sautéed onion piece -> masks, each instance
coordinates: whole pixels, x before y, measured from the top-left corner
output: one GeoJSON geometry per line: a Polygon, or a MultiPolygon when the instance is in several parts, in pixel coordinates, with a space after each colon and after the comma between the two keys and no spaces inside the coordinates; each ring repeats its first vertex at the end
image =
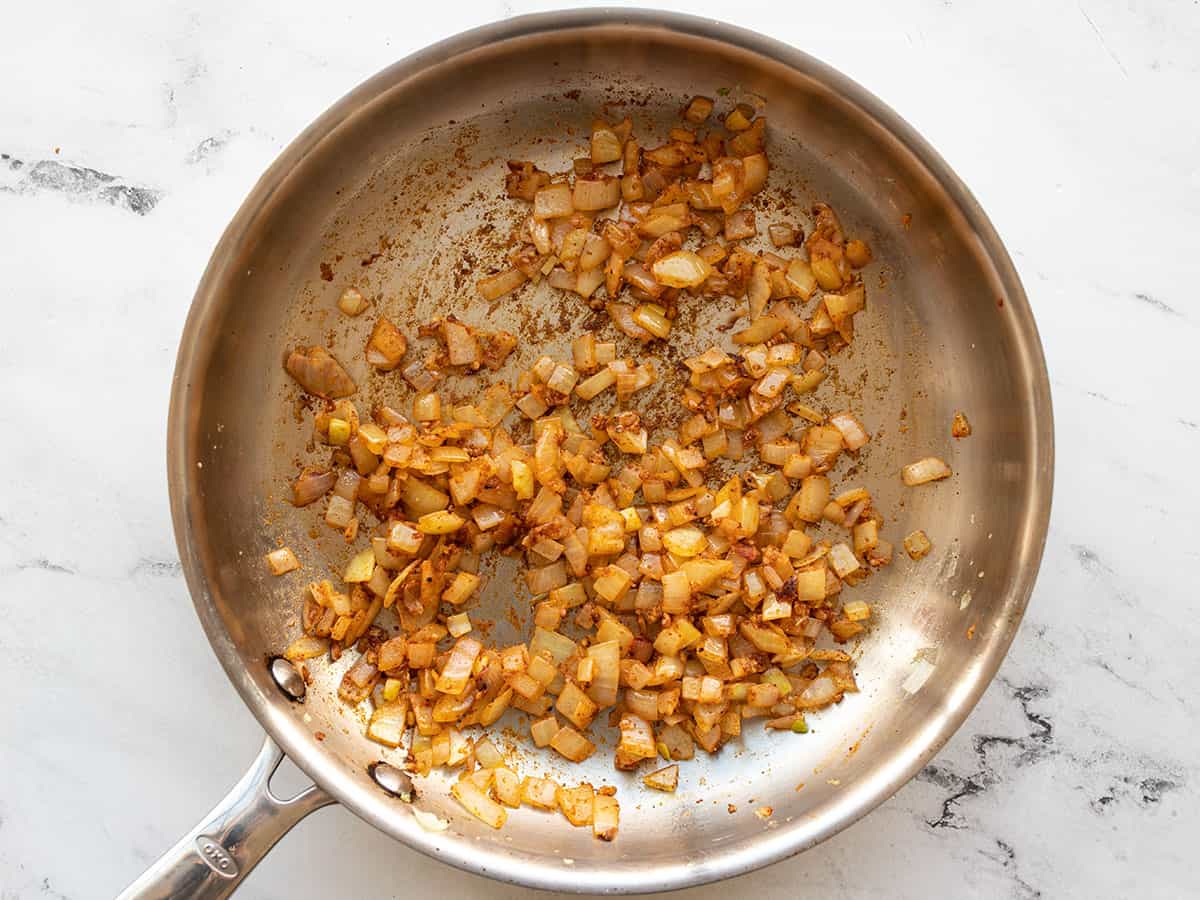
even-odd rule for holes
{"type": "MultiPolygon", "coordinates": [[[[614,767],[644,770],[646,788],[671,793],[696,749],[715,754],[756,718],[769,730],[804,734],[807,715],[858,690],[849,654],[828,645],[853,640],[878,617],[856,590],[893,557],[883,518],[866,486],[837,483],[871,442],[871,432],[852,410],[823,414],[811,398],[854,335],[853,318],[867,310],[867,287],[857,269],[871,261],[870,247],[847,236],[834,210],[822,203],[810,209],[811,230],[786,222],[758,222],[747,204],[768,182],[766,119],[745,105],[714,113],[714,101],[697,95],[665,143],[633,136],[632,123],[597,120],[568,173],[551,174],[530,161],[509,161],[503,190],[527,211],[504,268],[480,279],[476,289],[489,302],[540,279],[607,314],[620,336],[612,343],[582,332],[566,360],[544,355],[514,378],[498,376],[518,338],[447,317],[422,325],[415,336],[436,345],[413,349],[396,324],[381,316],[364,353],[371,367],[390,372],[401,406],[364,409],[349,398],[357,388],[334,358],[320,346],[293,351],[286,367],[304,389],[324,399],[313,419],[314,438],[329,448],[329,464],[304,469],[292,489],[297,507],[325,499],[318,514],[352,544],[342,582],[314,581],[303,590],[301,631],[285,655],[299,662],[356,651],[338,692],[345,703],[370,705],[369,739],[406,750],[410,770],[459,769],[452,792],[464,809],[494,828],[503,826],[509,808],[558,809],[570,823],[612,841],[620,823],[615,787],[561,784],[516,773],[485,733],[510,708],[526,715],[531,743],[576,763],[597,752],[594,723],[620,725],[614,767]],[[666,364],[682,366],[681,424],[670,433],[642,418],[641,392],[657,384],[664,362],[638,356],[651,341],[669,342],[681,308],[732,301],[737,313],[704,352],[666,364]],[[482,562],[498,552],[521,559],[533,614],[526,642],[493,645],[469,612],[488,582],[482,562]],[[465,401],[437,388],[451,372],[479,379],[465,401]],[[761,233],[770,234],[770,250],[750,249],[761,233]]],[[[950,468],[934,456],[904,468],[907,485],[947,477],[950,468]]],[[[282,549],[268,558],[274,572],[300,566],[282,549]]],[[[919,531],[903,541],[913,559],[929,550],[919,531]]],[[[362,311],[349,289],[345,313],[362,311]]]]}

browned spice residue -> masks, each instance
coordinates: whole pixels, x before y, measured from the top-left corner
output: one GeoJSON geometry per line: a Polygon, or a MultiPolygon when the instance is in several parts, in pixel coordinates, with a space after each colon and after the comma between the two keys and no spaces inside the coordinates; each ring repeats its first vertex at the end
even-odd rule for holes
{"type": "Polygon", "coordinates": [[[952,436],[958,439],[964,438],[971,435],[972,428],[964,413],[957,410],[952,423],[952,436]]]}
{"type": "Polygon", "coordinates": [[[332,268],[327,262],[320,262],[320,275],[321,279],[327,282],[332,282],[334,275],[332,268]]]}

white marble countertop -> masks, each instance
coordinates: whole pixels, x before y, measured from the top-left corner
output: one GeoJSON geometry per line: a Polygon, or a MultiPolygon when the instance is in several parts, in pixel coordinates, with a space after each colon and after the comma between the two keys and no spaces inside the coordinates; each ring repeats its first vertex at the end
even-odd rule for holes
{"type": "MultiPolygon", "coordinates": [[[[1197,372],[1200,205],[1200,7],[1180,1],[974,4],[961,0],[788,5],[750,0],[663,4],[731,19],[795,44],[846,72],[897,109],[940,150],[981,200],[1017,260],[1043,336],[1054,392],[1059,460],[1053,518],[1041,575],[1024,624],[999,677],[959,733],[919,777],[870,817],[811,852],[728,885],[686,892],[686,898],[797,894],[893,898],[1194,896],[1198,882],[1188,860],[1197,843],[1200,605],[1187,568],[1200,561],[1193,529],[1181,523],[1200,506],[1200,377],[1197,372]]],[[[316,114],[369,74],[427,43],[495,18],[548,7],[534,2],[458,2],[415,17],[398,3],[85,2],[7,7],[0,67],[0,281],[7,322],[0,332],[0,685],[0,898],[111,897],[233,784],[258,747],[261,731],[222,674],[194,616],[175,554],[164,473],[164,421],[176,343],[196,281],[218,235],[259,173],[316,114]]],[[[455,871],[405,849],[337,807],[318,813],[290,834],[247,881],[239,897],[520,896],[523,892],[455,871]]]]}

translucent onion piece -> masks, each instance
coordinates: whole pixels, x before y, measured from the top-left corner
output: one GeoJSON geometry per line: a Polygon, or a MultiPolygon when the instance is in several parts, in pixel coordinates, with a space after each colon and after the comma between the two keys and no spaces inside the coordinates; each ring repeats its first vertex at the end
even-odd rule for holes
{"type": "Polygon", "coordinates": [[[950,467],[941,459],[934,457],[927,457],[903,467],[901,475],[904,483],[909,486],[914,486],[949,477],[952,473],[950,467]]]}
{"type": "Polygon", "coordinates": [[[655,280],[668,287],[689,288],[698,286],[704,282],[712,272],[712,267],[696,253],[688,250],[680,250],[669,254],[656,261],[651,268],[655,280]]]}

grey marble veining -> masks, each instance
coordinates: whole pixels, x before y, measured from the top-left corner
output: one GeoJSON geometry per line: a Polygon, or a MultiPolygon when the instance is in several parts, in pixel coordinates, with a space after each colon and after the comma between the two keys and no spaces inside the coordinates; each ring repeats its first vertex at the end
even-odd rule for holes
{"type": "MultiPolygon", "coordinates": [[[[687,10],[730,19],[803,47],[871,88],[929,138],[973,189],[1011,249],[1034,306],[1053,382],[1059,460],[1052,525],[1041,576],[1024,624],[1001,673],[959,733],[915,780],[860,824],[798,858],[730,883],[683,893],[690,900],[742,895],[916,898],[1188,897],[1200,892],[1190,857],[1199,836],[1200,603],[1192,576],[1200,555],[1191,520],[1200,503],[1200,376],[1196,376],[1200,271],[1200,120],[1193,114],[1200,81],[1200,6],[1173,2],[981,5],[960,0],[871,1],[847,6],[687,3],[687,10]]],[[[466,2],[415,15],[390,4],[132,3],[119,8],[74,2],[52,16],[29,4],[6,10],[0,68],[0,282],[7,319],[0,333],[0,599],[0,773],[0,900],[112,896],[226,791],[256,751],[259,729],[226,682],[197,625],[175,555],[165,489],[163,430],[175,345],[194,285],[221,230],[261,170],[316,113],[374,71],[428,42],[490,19],[548,7],[534,2],[466,2]]],[[[401,847],[337,808],[308,819],[271,854],[238,895],[257,900],[300,897],[523,896],[523,892],[451,870],[401,847]]]]}

